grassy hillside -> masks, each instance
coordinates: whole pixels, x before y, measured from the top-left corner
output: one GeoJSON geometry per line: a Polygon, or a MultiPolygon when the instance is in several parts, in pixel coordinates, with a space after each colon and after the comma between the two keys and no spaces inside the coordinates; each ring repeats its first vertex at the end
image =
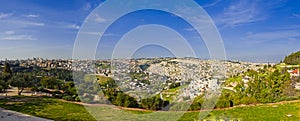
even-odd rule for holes
{"type": "MultiPolygon", "coordinates": [[[[0,107],[7,109],[16,111],[40,117],[56,120],[62,121],[71,120],[95,120],[85,109],[83,106],[76,104],[62,101],[57,99],[46,97],[23,97],[13,97],[2,99],[0,99],[0,107]]],[[[248,120],[296,120],[300,119],[300,101],[292,101],[294,102],[289,102],[273,104],[266,104],[255,106],[250,106],[230,108],[230,109],[215,110],[209,113],[207,119],[214,119],[212,120],[221,119],[238,119],[247,121],[248,120]],[[289,113],[292,117],[288,117],[289,113]]],[[[160,120],[159,117],[152,116],[150,111],[142,111],[122,110],[114,108],[101,106],[102,107],[91,107],[90,108],[97,118],[101,120],[132,120],[132,115],[141,116],[143,117],[136,120],[160,120]],[[143,116],[144,113],[151,114],[147,117],[143,116]],[[128,115],[124,116],[124,112],[127,112],[128,115]]],[[[187,112],[182,116],[180,120],[184,121],[189,120],[194,120],[198,118],[200,112],[187,112]]],[[[176,112],[157,112],[160,116],[164,115],[168,116],[177,115],[176,112]]]]}
{"type": "Polygon", "coordinates": [[[0,99],[0,107],[3,108],[23,113],[40,117],[60,121],[75,120],[79,121],[80,120],[94,120],[94,118],[85,110],[84,106],[76,104],[61,101],[57,99],[48,97],[37,97],[17,96],[13,96],[15,97],[3,98],[5,99],[0,99]]]}

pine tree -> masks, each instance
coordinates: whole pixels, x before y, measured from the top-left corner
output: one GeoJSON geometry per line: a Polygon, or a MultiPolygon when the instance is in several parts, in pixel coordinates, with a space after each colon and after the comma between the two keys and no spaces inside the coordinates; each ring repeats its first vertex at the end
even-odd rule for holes
{"type": "Polygon", "coordinates": [[[11,75],[9,76],[12,76],[12,71],[10,66],[9,63],[6,62],[4,66],[3,73],[7,73],[11,75]]]}

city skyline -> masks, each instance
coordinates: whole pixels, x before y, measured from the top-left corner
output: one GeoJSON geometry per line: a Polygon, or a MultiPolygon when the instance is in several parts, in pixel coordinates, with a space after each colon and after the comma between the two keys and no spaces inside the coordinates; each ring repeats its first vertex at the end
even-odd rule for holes
{"type": "MultiPolygon", "coordinates": [[[[256,62],[278,62],[283,59],[286,55],[299,50],[300,40],[300,9],[296,7],[299,6],[300,2],[295,0],[282,0],[269,2],[255,1],[224,1],[220,0],[202,1],[195,1],[205,9],[215,23],[223,39],[227,57],[228,60],[236,60],[256,62]]],[[[94,0],[84,1],[86,0],[72,1],[65,0],[59,1],[42,1],[34,0],[28,1],[4,0],[0,7],[0,42],[0,59],[24,59],[36,57],[49,58],[59,58],[68,59],[72,58],[72,52],[77,33],[85,19],[93,9],[104,1],[98,0],[94,0]]],[[[158,23],[167,23],[169,19],[155,20],[140,18],[142,17],[154,16],[158,18],[172,17],[172,15],[159,12],[148,11],[147,14],[143,13],[137,13],[129,17],[121,22],[127,22],[128,26],[133,25],[129,20],[139,19],[144,20],[140,25],[150,23],[154,21],[158,23]]],[[[110,28],[112,31],[105,36],[108,46],[121,36],[117,32],[121,33],[127,29],[126,26],[121,30],[115,31],[120,26],[125,23],[116,23],[115,27],[110,28]]],[[[143,55],[147,57],[167,55],[171,55],[166,51],[160,54],[157,50],[163,51],[155,46],[141,51],[138,55],[143,55]],[[157,53],[159,55],[152,54],[157,53]]],[[[193,35],[194,30],[181,23],[177,31],[182,31],[185,35],[191,37],[186,40],[192,43],[197,39],[193,35]]],[[[193,45],[194,48],[198,48],[201,53],[197,53],[198,57],[205,59],[209,58],[204,42],[198,45],[193,45]]],[[[102,22],[106,20],[96,15],[95,20],[102,22]]],[[[175,25],[178,23],[170,23],[170,25],[175,25]]],[[[158,37],[164,38],[165,36],[159,35],[158,37]]]]}

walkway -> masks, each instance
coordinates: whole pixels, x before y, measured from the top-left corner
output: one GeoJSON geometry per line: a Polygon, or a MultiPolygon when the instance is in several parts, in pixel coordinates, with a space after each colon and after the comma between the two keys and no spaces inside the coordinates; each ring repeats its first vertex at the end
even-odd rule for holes
{"type": "Polygon", "coordinates": [[[0,121],[52,121],[50,120],[41,118],[32,116],[25,114],[20,113],[18,112],[7,110],[0,108],[0,121]]]}

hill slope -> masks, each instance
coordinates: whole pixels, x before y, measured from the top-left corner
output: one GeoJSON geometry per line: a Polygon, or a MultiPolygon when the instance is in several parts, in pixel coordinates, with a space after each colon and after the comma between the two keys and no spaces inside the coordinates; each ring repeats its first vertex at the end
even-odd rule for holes
{"type": "Polygon", "coordinates": [[[300,51],[293,53],[285,57],[284,62],[284,63],[288,64],[297,65],[295,64],[300,64],[300,51]]]}

